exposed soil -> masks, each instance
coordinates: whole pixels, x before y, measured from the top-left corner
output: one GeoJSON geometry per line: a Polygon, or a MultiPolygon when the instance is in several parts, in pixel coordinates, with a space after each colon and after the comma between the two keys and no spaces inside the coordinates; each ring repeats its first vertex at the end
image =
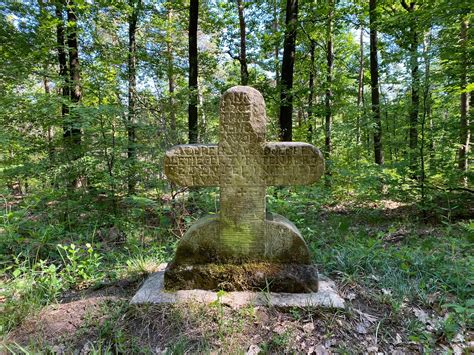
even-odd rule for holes
{"type": "MultiPolygon", "coordinates": [[[[139,352],[162,353],[192,353],[214,350],[233,353],[241,351],[249,354],[291,352],[314,354],[325,354],[344,351],[366,353],[384,353],[391,354],[424,353],[423,345],[407,337],[406,320],[411,318],[425,323],[427,330],[435,324],[435,316],[428,310],[407,307],[396,316],[392,314],[389,306],[371,301],[367,290],[356,284],[347,286],[340,290],[348,305],[346,311],[336,311],[307,308],[278,309],[273,307],[250,307],[234,309],[218,304],[207,306],[192,304],[175,306],[129,305],[130,297],[139,285],[135,282],[125,282],[121,287],[114,285],[97,291],[85,290],[80,295],[87,298],[77,300],[78,294],[66,297],[67,302],[45,307],[37,316],[24,321],[22,325],[11,333],[8,340],[26,346],[34,344],[43,350],[46,346],[55,353],[75,353],[86,354],[98,349],[98,344],[107,343],[111,351],[132,353],[139,352]],[[110,330],[104,336],[104,328],[110,330]]],[[[437,351],[460,353],[472,345],[472,333],[461,333],[449,343],[441,340],[436,346],[437,351]]]]}
{"type": "Polygon", "coordinates": [[[105,297],[93,297],[61,304],[56,304],[48,306],[41,310],[38,315],[30,319],[26,319],[19,328],[15,329],[9,336],[9,340],[22,344],[29,345],[31,342],[49,344],[57,344],[75,335],[83,325],[87,317],[95,317],[99,311],[101,303],[110,300],[117,300],[116,297],[107,296],[105,297]]]}
{"type": "MultiPolygon", "coordinates": [[[[46,306],[37,315],[24,320],[22,324],[8,335],[7,342],[32,347],[34,353],[38,349],[55,353],[74,353],[83,354],[108,351],[115,353],[180,353],[219,352],[256,354],[261,353],[282,353],[291,352],[313,354],[344,353],[362,353],[409,354],[426,352],[423,336],[413,337],[414,332],[410,327],[416,325],[421,333],[425,332],[435,336],[436,343],[430,342],[429,348],[436,353],[451,353],[458,354],[474,352],[474,333],[461,328],[448,339],[438,330],[447,315],[446,310],[423,308],[419,305],[402,304],[397,313],[381,300],[376,302],[372,291],[355,282],[336,280],[341,296],[346,300],[347,310],[338,311],[309,308],[278,309],[274,307],[247,307],[235,310],[218,303],[208,306],[190,304],[173,306],[129,305],[129,301],[139,287],[143,278],[123,280],[93,288],[65,293],[58,304],[46,306]]],[[[383,206],[368,206],[375,213],[382,213],[388,220],[401,219],[415,210],[413,206],[388,201],[382,202],[383,206]]],[[[401,223],[399,228],[385,235],[383,241],[387,245],[398,244],[415,233],[401,223]]],[[[348,206],[339,205],[326,208],[332,213],[348,214],[352,222],[357,223],[357,210],[348,206]]],[[[417,230],[416,236],[437,234],[431,225],[424,225],[425,230],[417,230]]],[[[374,233],[387,226],[366,223],[368,230],[372,228],[374,233]]],[[[326,212],[322,212],[321,217],[325,218],[326,212]]]]}

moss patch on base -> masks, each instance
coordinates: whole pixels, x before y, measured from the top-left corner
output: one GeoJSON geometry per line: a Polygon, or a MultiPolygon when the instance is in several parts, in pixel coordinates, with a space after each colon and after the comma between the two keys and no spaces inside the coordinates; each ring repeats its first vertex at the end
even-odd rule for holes
{"type": "Polygon", "coordinates": [[[240,291],[252,290],[257,291],[298,293],[318,292],[318,275],[316,267],[313,265],[262,263],[224,264],[184,265],[180,265],[172,263],[167,268],[165,274],[165,289],[170,290],[197,289],[209,290],[240,291]]]}

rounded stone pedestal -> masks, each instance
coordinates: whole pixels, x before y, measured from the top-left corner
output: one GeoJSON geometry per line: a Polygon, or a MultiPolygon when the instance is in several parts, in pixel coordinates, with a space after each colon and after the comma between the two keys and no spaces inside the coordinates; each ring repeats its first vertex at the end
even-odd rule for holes
{"type": "Polygon", "coordinates": [[[297,228],[288,219],[276,214],[267,214],[264,224],[264,232],[262,236],[253,237],[251,244],[228,243],[222,237],[221,229],[226,227],[217,215],[207,216],[199,220],[191,226],[178,245],[175,258],[166,269],[164,279],[166,290],[199,289],[208,290],[243,291],[248,290],[297,293],[314,292],[318,291],[318,279],[316,266],[312,265],[309,250],[297,228]]]}

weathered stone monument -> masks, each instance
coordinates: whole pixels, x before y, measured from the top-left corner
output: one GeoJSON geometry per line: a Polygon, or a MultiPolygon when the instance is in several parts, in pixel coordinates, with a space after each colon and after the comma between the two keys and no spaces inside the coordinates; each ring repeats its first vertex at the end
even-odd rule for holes
{"type": "Polygon", "coordinates": [[[250,304],[263,306],[294,307],[312,306],[319,307],[344,308],[344,300],[337,294],[335,282],[322,277],[319,281],[316,268],[312,265],[309,251],[297,228],[284,217],[267,212],[265,206],[265,186],[276,185],[309,184],[319,179],[324,171],[324,162],[320,151],[308,143],[270,143],[265,141],[266,122],[264,101],[260,93],[249,87],[236,86],[227,91],[223,96],[221,103],[219,145],[183,145],[174,147],[165,154],[165,172],[171,181],[184,186],[220,186],[220,214],[204,217],[191,226],[179,243],[174,260],[168,265],[161,265],[160,270],[150,276],[131,300],[132,304],[153,303],[161,304],[194,302],[203,303],[219,302],[235,308],[250,304]],[[230,291],[221,296],[216,290],[230,291]]]}
{"type": "Polygon", "coordinates": [[[221,102],[219,143],[215,145],[179,145],[169,150],[165,157],[165,173],[169,180],[179,185],[193,187],[220,186],[220,211],[218,215],[209,215],[199,220],[191,227],[180,241],[173,262],[168,265],[164,275],[165,289],[170,290],[198,289],[209,290],[264,290],[280,292],[316,292],[318,288],[317,269],[312,265],[309,250],[298,229],[285,217],[267,212],[265,205],[266,186],[311,184],[320,178],[324,170],[324,160],[319,150],[310,144],[287,142],[265,142],[266,124],[265,104],[261,94],[251,87],[237,86],[225,92],[221,102]]]}

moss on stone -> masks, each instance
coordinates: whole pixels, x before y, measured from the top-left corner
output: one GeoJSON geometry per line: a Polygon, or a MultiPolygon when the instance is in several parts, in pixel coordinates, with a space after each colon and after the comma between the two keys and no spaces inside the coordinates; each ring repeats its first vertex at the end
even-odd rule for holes
{"type": "Polygon", "coordinates": [[[286,292],[293,293],[316,292],[318,288],[318,279],[316,266],[311,265],[285,264],[262,262],[252,262],[241,264],[219,264],[211,263],[203,265],[189,265],[185,266],[173,264],[169,265],[165,273],[165,288],[169,290],[192,289],[236,291],[252,290],[257,291],[286,292]]]}
{"type": "MultiPolygon", "coordinates": [[[[311,264],[310,254],[307,246],[296,227],[284,217],[274,214],[269,214],[269,219],[265,220],[265,228],[260,236],[249,235],[247,239],[253,240],[251,248],[245,248],[244,238],[235,238],[230,246],[222,239],[220,229],[225,228],[218,217],[214,215],[202,218],[191,227],[179,243],[174,262],[181,265],[198,265],[208,263],[218,263],[239,264],[265,261],[275,263],[311,264]]],[[[245,235],[244,230],[241,235],[245,235]]]]}

